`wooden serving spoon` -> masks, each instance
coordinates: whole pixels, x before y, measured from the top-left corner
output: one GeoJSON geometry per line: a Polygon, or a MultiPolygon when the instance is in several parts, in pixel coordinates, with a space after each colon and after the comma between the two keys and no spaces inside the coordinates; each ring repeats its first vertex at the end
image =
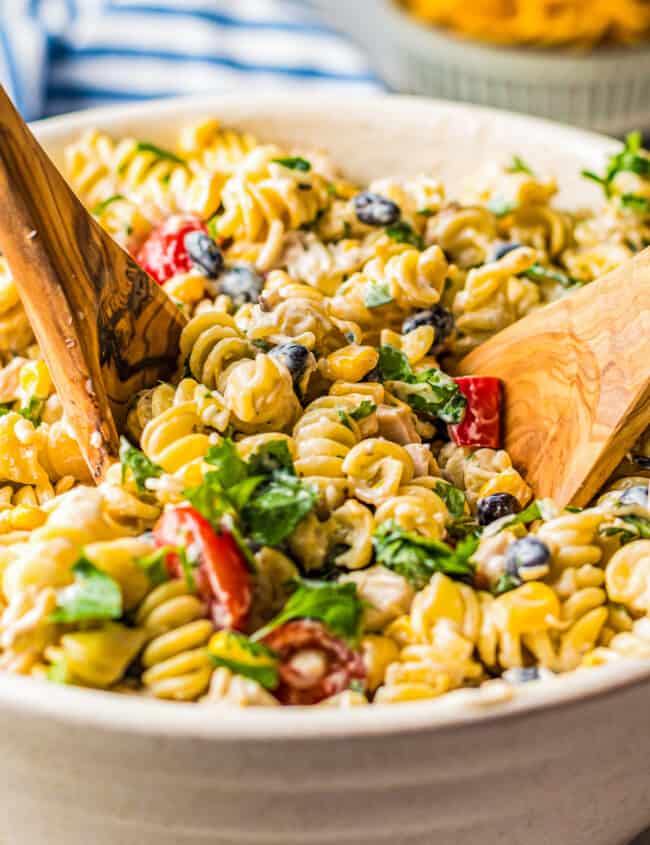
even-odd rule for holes
{"type": "Polygon", "coordinates": [[[179,338],[185,319],[165,293],[97,223],[81,204],[14,108],[5,91],[0,86],[0,248],[8,261],[26,312],[67,416],[95,482],[100,480],[119,452],[117,425],[124,423],[128,402],[136,392],[170,375],[176,366],[179,338]]]}
{"type": "Polygon", "coordinates": [[[558,301],[535,311],[485,342],[460,362],[460,373],[499,376],[505,383],[505,445],[515,464],[523,470],[537,497],[552,497],[558,504],[584,506],[590,501],[650,422],[650,247],[600,279],[558,301]]]}

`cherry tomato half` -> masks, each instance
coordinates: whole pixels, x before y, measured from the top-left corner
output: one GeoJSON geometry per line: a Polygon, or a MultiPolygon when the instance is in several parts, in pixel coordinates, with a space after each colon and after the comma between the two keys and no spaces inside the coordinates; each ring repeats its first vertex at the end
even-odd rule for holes
{"type": "MultiPolygon", "coordinates": [[[[215,531],[210,523],[194,508],[188,505],[169,509],[163,513],[153,530],[154,542],[157,547],[170,546],[183,548],[189,561],[198,563],[194,575],[199,595],[208,602],[215,624],[223,628],[242,630],[252,601],[252,583],[245,559],[233,536],[227,531],[215,531]]],[[[181,578],[185,575],[179,555],[175,552],[169,552],[166,558],[166,566],[171,577],[181,578]]]]}
{"type": "Polygon", "coordinates": [[[174,215],[166,220],[154,229],[143,244],[135,257],[142,268],[161,285],[175,274],[189,272],[192,267],[192,262],[185,244],[185,235],[193,231],[201,231],[207,233],[207,229],[201,220],[197,217],[189,215],[174,215]]]}
{"type": "Polygon", "coordinates": [[[275,652],[280,657],[279,673],[280,683],[274,694],[284,705],[312,705],[347,689],[352,679],[365,680],[366,671],[361,655],[351,650],[343,641],[332,635],[320,621],[300,619],[287,622],[270,632],[263,640],[264,644],[275,652]]]}
{"type": "Polygon", "coordinates": [[[465,415],[461,423],[449,426],[449,433],[455,443],[460,446],[489,447],[499,449],[501,441],[501,417],[502,383],[499,378],[483,376],[468,376],[453,379],[467,400],[467,405],[465,415]]]}

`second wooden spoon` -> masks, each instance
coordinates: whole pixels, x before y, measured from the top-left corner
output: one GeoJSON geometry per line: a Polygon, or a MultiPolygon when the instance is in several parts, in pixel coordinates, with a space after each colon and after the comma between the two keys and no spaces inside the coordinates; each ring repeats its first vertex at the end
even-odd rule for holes
{"type": "Polygon", "coordinates": [[[551,497],[559,504],[587,505],[650,423],[650,247],[607,275],[564,298],[535,311],[488,340],[461,361],[460,373],[499,376],[505,383],[505,446],[516,466],[523,470],[537,497],[551,497]]]}

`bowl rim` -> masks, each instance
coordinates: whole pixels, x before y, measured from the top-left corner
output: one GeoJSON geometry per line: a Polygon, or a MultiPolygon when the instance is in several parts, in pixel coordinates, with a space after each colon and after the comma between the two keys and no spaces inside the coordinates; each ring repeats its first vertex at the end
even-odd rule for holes
{"type": "MultiPolygon", "coordinates": [[[[56,685],[45,681],[0,673],[0,708],[72,724],[145,735],[208,737],[218,740],[299,740],[459,729],[471,725],[522,718],[542,709],[552,712],[578,706],[591,699],[611,696],[622,690],[650,684],[650,661],[630,659],[513,687],[513,697],[505,701],[498,695],[505,685],[453,691],[433,700],[346,708],[219,708],[219,719],[214,719],[213,706],[161,701],[145,697],[56,685]]],[[[303,116],[336,108],[338,113],[358,115],[379,109],[414,118],[425,109],[457,118],[470,115],[479,120],[497,121],[505,130],[508,126],[548,132],[553,131],[559,144],[584,145],[585,152],[604,156],[618,148],[620,143],[599,134],[542,119],[468,104],[394,95],[348,96],[343,101],[338,94],[314,96],[276,92],[248,93],[244,99],[248,111],[260,106],[286,111],[288,105],[303,116]]],[[[242,105],[242,94],[228,93],[156,100],[143,104],[109,106],[46,119],[31,125],[44,144],[60,142],[89,127],[143,121],[170,116],[178,124],[200,112],[220,114],[218,109],[242,105]]]]}
{"type": "Polygon", "coordinates": [[[588,62],[601,66],[619,67],[622,61],[638,67],[639,58],[650,59],[650,40],[627,46],[619,45],[582,51],[577,47],[546,47],[518,44],[514,45],[485,42],[424,22],[420,22],[395,0],[379,0],[385,15],[389,17],[391,25],[395,27],[398,37],[408,38],[411,44],[421,50],[429,53],[433,50],[443,48],[455,54],[466,62],[468,49],[473,51],[475,60],[488,59],[492,62],[499,60],[509,63],[511,70],[513,61],[528,65],[552,61],[554,70],[566,67],[575,68],[588,62]]]}

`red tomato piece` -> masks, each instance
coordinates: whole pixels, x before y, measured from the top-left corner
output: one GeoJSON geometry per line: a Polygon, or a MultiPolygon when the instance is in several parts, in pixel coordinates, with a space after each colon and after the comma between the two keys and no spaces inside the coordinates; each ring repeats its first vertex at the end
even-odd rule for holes
{"type": "Polygon", "coordinates": [[[467,401],[466,413],[462,422],[448,426],[450,435],[456,445],[465,446],[499,448],[501,443],[501,421],[502,381],[495,377],[479,376],[453,378],[467,401]]]}
{"type": "MultiPolygon", "coordinates": [[[[188,561],[199,563],[194,572],[198,593],[208,604],[215,623],[222,628],[242,630],[252,601],[252,583],[245,559],[234,538],[228,531],[215,531],[210,523],[194,508],[188,505],[169,509],[163,513],[153,530],[154,542],[157,547],[171,546],[184,548],[188,561]]],[[[167,570],[172,577],[180,578],[185,576],[178,552],[169,552],[166,558],[167,570]]]]}
{"type": "Polygon", "coordinates": [[[264,644],[278,654],[280,659],[279,672],[280,683],[274,694],[284,705],[312,705],[347,689],[352,680],[365,680],[366,671],[361,655],[353,651],[340,639],[332,635],[320,621],[300,619],[287,622],[270,632],[263,640],[264,644]],[[307,661],[301,664],[299,659],[301,654],[307,661]]]}
{"type": "Polygon", "coordinates": [[[187,272],[191,269],[192,263],[184,242],[185,235],[193,231],[201,231],[207,233],[207,228],[199,218],[191,215],[175,215],[170,217],[154,229],[143,244],[135,257],[140,266],[161,285],[175,274],[187,272]]]}

